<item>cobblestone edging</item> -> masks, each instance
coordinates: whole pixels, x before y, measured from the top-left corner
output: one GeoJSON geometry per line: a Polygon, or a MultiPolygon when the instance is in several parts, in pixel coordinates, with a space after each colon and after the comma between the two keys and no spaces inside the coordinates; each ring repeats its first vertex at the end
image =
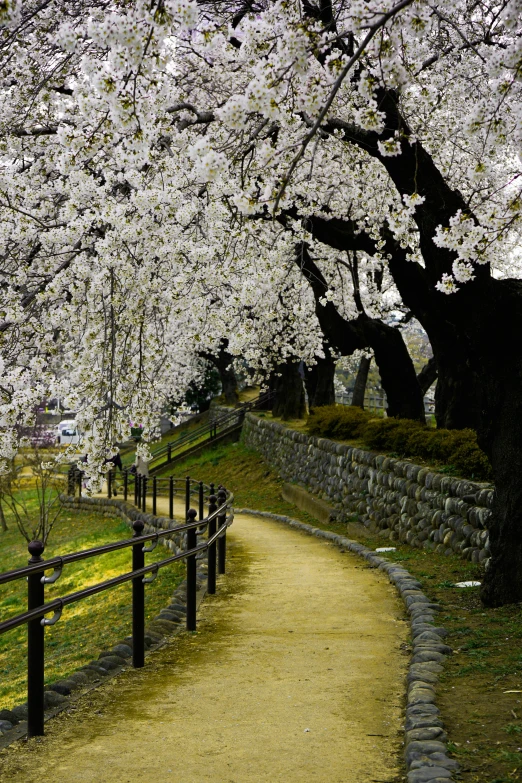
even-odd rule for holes
{"type": "Polygon", "coordinates": [[[275,520],[314,536],[325,539],[364,558],[370,565],[386,573],[390,581],[397,589],[409,614],[413,648],[407,676],[408,689],[404,731],[404,754],[408,783],[449,783],[453,782],[452,773],[459,770],[457,762],[447,756],[446,736],[440,711],[436,705],[436,687],[445,657],[453,651],[443,641],[448,632],[435,624],[435,614],[440,610],[440,606],[429,601],[422,591],[420,583],[401,566],[383,557],[359,543],[332,532],[313,527],[290,517],[243,508],[234,511],[275,520]]]}
{"type": "Polygon", "coordinates": [[[276,422],[248,413],[244,421],[242,438],[245,445],[259,452],[280,474],[284,480],[296,483],[330,504],[337,510],[339,519],[344,520],[355,513],[366,527],[392,542],[396,541],[443,554],[455,553],[470,561],[488,563],[489,553],[488,522],[491,516],[494,491],[492,486],[446,476],[406,460],[400,460],[292,430],[276,422]]]}
{"type": "MultiPolygon", "coordinates": [[[[101,652],[98,657],[63,679],[47,686],[44,695],[45,721],[67,707],[86,691],[95,687],[105,679],[114,676],[131,664],[132,648],[132,637],[128,636],[107,650],[101,652]]],[[[112,516],[119,516],[131,527],[134,520],[141,519],[145,524],[144,533],[170,528],[173,524],[172,520],[147,514],[119,499],[79,498],[61,496],[62,504],[70,509],[83,510],[94,510],[112,516]]],[[[175,589],[169,603],[145,628],[145,651],[149,652],[163,645],[168,636],[183,631],[186,614],[186,581],[182,581],[175,589]]],[[[27,702],[9,709],[0,709],[0,750],[26,735],[27,702]]],[[[174,528],[171,536],[163,540],[163,544],[174,553],[180,553],[185,543],[185,534],[176,533],[174,528]]],[[[198,604],[206,593],[207,563],[198,562],[197,574],[198,604]]]]}

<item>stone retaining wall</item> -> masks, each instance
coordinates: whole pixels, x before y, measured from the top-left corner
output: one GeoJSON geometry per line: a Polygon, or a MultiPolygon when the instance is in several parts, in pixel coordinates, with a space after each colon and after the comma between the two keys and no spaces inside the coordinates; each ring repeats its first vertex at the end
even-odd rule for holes
{"type": "Polygon", "coordinates": [[[242,437],[245,445],[258,451],[280,474],[283,479],[298,484],[333,506],[338,512],[338,519],[346,520],[355,514],[364,525],[392,542],[397,541],[440,553],[456,553],[474,562],[489,562],[488,521],[490,517],[494,491],[492,486],[443,475],[409,461],[389,457],[292,430],[276,422],[248,413],[245,418],[242,437]]]}

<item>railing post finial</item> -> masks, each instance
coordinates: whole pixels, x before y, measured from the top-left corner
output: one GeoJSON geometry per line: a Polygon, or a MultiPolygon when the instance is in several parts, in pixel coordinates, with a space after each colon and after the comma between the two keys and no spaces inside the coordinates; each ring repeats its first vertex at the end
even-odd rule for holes
{"type": "Polygon", "coordinates": [[[143,519],[139,518],[134,521],[132,526],[134,531],[134,537],[136,537],[141,536],[144,529],[144,524],[143,519]]]}
{"type": "Polygon", "coordinates": [[[31,555],[31,560],[30,558],[29,563],[33,563],[41,561],[41,556],[44,552],[45,546],[43,542],[39,540],[34,540],[28,543],[28,550],[31,555]]]}

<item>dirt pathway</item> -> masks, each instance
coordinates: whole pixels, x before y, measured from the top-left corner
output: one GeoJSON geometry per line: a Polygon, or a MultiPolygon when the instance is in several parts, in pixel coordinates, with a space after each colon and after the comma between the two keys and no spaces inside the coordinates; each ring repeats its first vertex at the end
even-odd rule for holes
{"type": "Polygon", "coordinates": [[[35,783],[44,780],[90,783],[284,783],[390,783],[396,780],[407,659],[399,648],[408,635],[400,603],[384,577],[354,556],[319,540],[264,519],[238,515],[229,533],[228,575],[219,579],[218,594],[202,603],[196,634],[177,637],[147,660],[145,670],[128,671],[84,698],[75,712],[63,714],[46,725],[47,737],[10,750],[0,761],[0,778],[7,783],[35,783]]]}

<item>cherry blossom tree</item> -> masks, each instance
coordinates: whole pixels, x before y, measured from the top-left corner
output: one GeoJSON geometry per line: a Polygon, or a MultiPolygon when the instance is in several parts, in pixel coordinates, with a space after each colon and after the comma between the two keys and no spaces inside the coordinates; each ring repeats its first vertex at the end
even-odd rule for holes
{"type": "Polygon", "coordinates": [[[311,216],[324,221],[337,246],[350,251],[354,241],[374,240],[378,258],[386,261],[404,303],[424,326],[432,343],[438,374],[438,404],[445,411],[446,423],[473,426],[493,464],[497,492],[491,534],[492,562],[484,583],[483,600],[493,604],[522,597],[522,582],[518,567],[522,549],[519,475],[522,467],[519,356],[509,339],[520,330],[520,282],[511,276],[520,223],[520,4],[510,2],[494,4],[458,4],[400,3],[385,10],[379,3],[272,5],[240,20],[226,54],[235,64],[227,86],[218,81],[219,98],[188,87],[179,126],[190,122],[202,160],[221,154],[225,160],[239,161],[237,179],[243,191],[231,197],[243,214],[276,214],[295,208],[305,227],[311,216]],[[231,96],[223,103],[227,87],[231,96]]]}
{"type": "MultiPolygon", "coordinates": [[[[99,454],[108,430],[123,431],[129,417],[141,417],[152,433],[152,414],[160,399],[187,381],[188,355],[228,337],[231,355],[248,354],[249,364],[267,367],[272,359],[321,355],[320,308],[333,318],[337,292],[325,246],[343,254],[353,253],[390,278],[382,293],[373,290],[367,318],[346,318],[338,331],[364,349],[370,340],[357,337],[361,329],[382,334],[388,291],[394,291],[427,332],[435,354],[439,422],[451,426],[473,425],[495,471],[496,497],[491,533],[492,562],[484,580],[483,599],[490,604],[522,599],[522,492],[518,478],[522,469],[521,354],[512,337],[521,331],[522,291],[519,278],[521,97],[520,0],[444,0],[434,3],[411,0],[312,0],[245,3],[181,0],[72,2],[8,0],[2,7],[0,204],[2,211],[2,454],[8,457],[17,448],[13,428],[56,381],[51,359],[61,350],[69,363],[67,384],[93,426],[93,453],[99,454]],[[292,252],[295,274],[281,280],[292,252]],[[256,313],[272,327],[255,329],[256,313]]],[[[386,360],[377,336],[374,351],[384,381],[386,360]]]]}

